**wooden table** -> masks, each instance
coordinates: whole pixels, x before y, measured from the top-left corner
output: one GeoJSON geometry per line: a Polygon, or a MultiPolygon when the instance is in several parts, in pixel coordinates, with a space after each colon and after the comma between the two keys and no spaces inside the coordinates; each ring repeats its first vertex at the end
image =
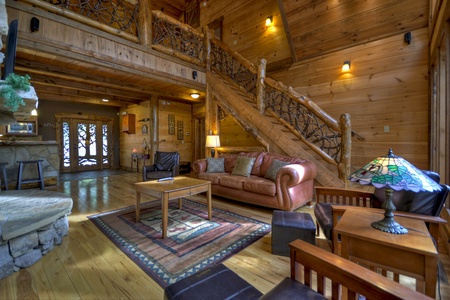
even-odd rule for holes
{"type": "Polygon", "coordinates": [[[136,160],[136,169],[138,173],[139,171],[139,159],[142,159],[143,161],[143,166],[145,166],[147,164],[145,163],[147,159],[150,159],[150,155],[141,153],[132,153],[131,156],[131,172],[133,172],[133,161],[136,160]]]}
{"type": "Polygon", "coordinates": [[[435,299],[437,276],[437,259],[438,255],[437,250],[429,234],[426,226],[423,221],[400,217],[394,217],[397,222],[410,231],[407,234],[399,235],[383,232],[372,227],[371,222],[379,220],[383,218],[383,214],[357,210],[347,209],[335,227],[335,232],[341,236],[341,256],[352,261],[359,262],[372,268],[378,268],[384,271],[390,271],[396,274],[402,274],[416,279],[416,290],[429,296],[435,299]],[[423,289],[423,283],[425,283],[425,292],[423,289]]]}
{"type": "Polygon", "coordinates": [[[168,206],[169,200],[178,199],[179,209],[182,209],[182,197],[194,195],[204,192],[207,192],[207,199],[208,219],[211,220],[212,216],[211,183],[212,182],[193,178],[183,177],[175,177],[173,182],[165,181],[154,181],[140,182],[135,184],[136,194],[136,222],[140,222],[140,215],[141,193],[162,199],[162,238],[167,238],[168,216],[168,206]]]}

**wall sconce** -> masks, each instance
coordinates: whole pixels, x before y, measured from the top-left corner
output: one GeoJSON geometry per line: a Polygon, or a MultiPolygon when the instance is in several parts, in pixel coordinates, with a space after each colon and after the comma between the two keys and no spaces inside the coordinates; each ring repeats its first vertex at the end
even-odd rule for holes
{"type": "Polygon", "coordinates": [[[349,71],[351,66],[351,62],[349,61],[344,61],[344,63],[342,67],[342,72],[347,72],[349,71]]]}
{"type": "Polygon", "coordinates": [[[273,19],[273,17],[271,16],[269,16],[266,18],[265,25],[268,26],[272,25],[273,19]]]}
{"type": "Polygon", "coordinates": [[[191,96],[194,100],[195,99],[199,98],[200,95],[197,93],[192,93],[191,96]]]}
{"type": "Polygon", "coordinates": [[[38,116],[37,110],[35,109],[34,108],[31,112],[31,116],[38,116]]]}

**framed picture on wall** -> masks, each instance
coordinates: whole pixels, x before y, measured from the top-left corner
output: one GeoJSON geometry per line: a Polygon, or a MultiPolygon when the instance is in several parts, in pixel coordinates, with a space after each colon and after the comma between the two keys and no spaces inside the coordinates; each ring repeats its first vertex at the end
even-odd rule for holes
{"type": "Polygon", "coordinates": [[[148,132],[148,126],[147,125],[143,125],[142,128],[142,134],[147,134],[148,132]]]}
{"type": "Polygon", "coordinates": [[[171,114],[169,114],[168,117],[168,134],[174,135],[175,133],[175,115],[171,114]]]}

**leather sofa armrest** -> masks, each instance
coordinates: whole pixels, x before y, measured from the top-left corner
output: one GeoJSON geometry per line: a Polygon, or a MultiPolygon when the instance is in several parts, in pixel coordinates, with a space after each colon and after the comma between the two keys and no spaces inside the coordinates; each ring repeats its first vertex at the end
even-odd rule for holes
{"type": "Polygon", "coordinates": [[[206,159],[201,159],[194,161],[192,167],[193,170],[197,175],[201,173],[206,172],[207,167],[207,163],[206,159]]]}
{"type": "Polygon", "coordinates": [[[310,180],[314,180],[317,174],[317,168],[315,164],[308,161],[301,164],[291,164],[280,168],[277,174],[276,181],[276,185],[280,184],[285,187],[288,188],[292,187],[306,181],[310,180]]]}

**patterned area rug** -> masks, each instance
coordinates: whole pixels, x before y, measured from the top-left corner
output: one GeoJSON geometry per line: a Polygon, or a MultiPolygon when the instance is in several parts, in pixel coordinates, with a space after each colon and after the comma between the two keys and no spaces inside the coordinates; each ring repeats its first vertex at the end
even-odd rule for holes
{"type": "Polygon", "coordinates": [[[221,262],[254,242],[271,231],[271,225],[233,213],[214,208],[212,221],[207,220],[207,209],[205,205],[183,198],[183,208],[179,210],[177,201],[170,201],[169,206],[169,215],[168,238],[161,240],[161,204],[159,200],[141,204],[141,222],[135,223],[135,207],[132,206],[122,209],[87,217],[125,253],[149,275],[164,288],[169,285],[214,264],[221,262]]]}

